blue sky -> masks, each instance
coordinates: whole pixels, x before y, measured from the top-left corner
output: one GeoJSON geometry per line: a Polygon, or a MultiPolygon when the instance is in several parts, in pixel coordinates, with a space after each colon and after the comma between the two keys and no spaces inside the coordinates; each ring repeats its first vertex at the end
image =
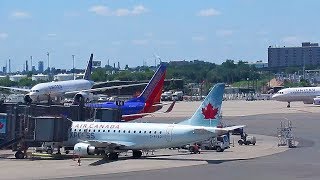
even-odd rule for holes
{"type": "Polygon", "coordinates": [[[244,60],[253,62],[259,60],[267,61],[267,49],[269,45],[294,46],[300,46],[302,41],[319,42],[320,26],[318,21],[320,1],[314,0],[283,0],[279,1],[273,0],[266,1],[256,0],[204,0],[200,1],[168,0],[142,0],[138,1],[128,0],[57,0],[53,1],[19,0],[0,0],[0,66],[4,66],[8,58],[12,59],[12,70],[22,70],[24,61],[29,59],[32,54],[34,66],[40,60],[44,60],[47,67],[46,53],[50,51],[50,65],[59,68],[72,68],[72,53],[76,57],[76,67],[83,69],[92,51],[97,59],[101,60],[104,66],[109,58],[111,63],[119,61],[122,68],[126,63],[130,66],[142,65],[144,60],[149,66],[154,64],[154,54],[160,56],[163,61],[200,59],[216,63],[220,63],[227,59],[244,60]]]}

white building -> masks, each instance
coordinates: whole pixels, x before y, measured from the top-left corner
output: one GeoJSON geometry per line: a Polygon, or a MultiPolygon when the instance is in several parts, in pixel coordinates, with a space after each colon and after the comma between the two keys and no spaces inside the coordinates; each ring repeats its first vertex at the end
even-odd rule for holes
{"type": "Polygon", "coordinates": [[[78,73],[80,74],[76,74],[76,79],[82,79],[84,77],[84,73],[78,73]]]}
{"type": "Polygon", "coordinates": [[[11,81],[18,82],[22,79],[27,77],[27,75],[11,75],[13,76],[9,76],[9,78],[11,81]]]}
{"type": "Polygon", "coordinates": [[[32,80],[35,81],[41,81],[39,80],[48,81],[49,80],[49,76],[47,75],[42,74],[38,74],[36,75],[32,75],[32,80]]]}
{"type": "Polygon", "coordinates": [[[5,76],[0,76],[0,79],[5,79],[7,77],[5,76]]]}
{"type": "Polygon", "coordinates": [[[74,78],[73,79],[73,74],[58,74],[54,76],[54,80],[56,81],[60,81],[73,80],[74,78]]]}

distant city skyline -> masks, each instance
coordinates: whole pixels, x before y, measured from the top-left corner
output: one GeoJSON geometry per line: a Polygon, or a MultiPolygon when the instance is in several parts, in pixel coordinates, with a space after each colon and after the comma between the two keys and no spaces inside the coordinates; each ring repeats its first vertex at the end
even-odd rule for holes
{"type": "Polygon", "coordinates": [[[319,24],[314,19],[318,14],[318,9],[320,1],[314,0],[301,1],[297,0],[269,1],[247,0],[235,0],[223,1],[215,0],[193,1],[165,1],[100,0],[39,1],[35,0],[24,1],[12,0],[2,0],[0,4],[0,67],[5,66],[11,58],[11,72],[23,70],[23,65],[32,55],[33,63],[29,62],[29,69],[37,65],[38,61],[44,61],[44,67],[47,68],[47,52],[50,52],[50,67],[55,67],[59,69],[72,69],[73,62],[72,55],[75,55],[75,68],[85,67],[91,53],[94,53],[95,59],[101,60],[103,67],[109,59],[110,64],[120,62],[122,69],[127,63],[130,67],[142,65],[145,61],[148,65],[154,65],[154,60],[158,55],[162,61],[181,60],[203,60],[219,64],[227,59],[242,60],[253,62],[260,60],[266,62],[268,58],[268,47],[276,45],[281,46],[299,46],[303,41],[320,42],[319,24]]]}

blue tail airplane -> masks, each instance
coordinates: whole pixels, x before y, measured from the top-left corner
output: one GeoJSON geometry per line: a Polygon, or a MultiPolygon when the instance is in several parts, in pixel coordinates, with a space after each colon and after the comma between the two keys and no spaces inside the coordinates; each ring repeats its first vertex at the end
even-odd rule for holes
{"type": "MultiPolygon", "coordinates": [[[[122,114],[122,120],[128,121],[143,117],[161,109],[165,104],[160,104],[160,99],[164,83],[166,72],[166,64],[161,64],[147,85],[141,94],[137,97],[124,102],[123,106],[120,106],[122,114]]],[[[102,103],[88,103],[84,106],[94,108],[118,108],[116,102],[106,102],[102,103]]],[[[166,112],[166,113],[171,111],[173,107],[175,102],[173,102],[166,112]]]]}

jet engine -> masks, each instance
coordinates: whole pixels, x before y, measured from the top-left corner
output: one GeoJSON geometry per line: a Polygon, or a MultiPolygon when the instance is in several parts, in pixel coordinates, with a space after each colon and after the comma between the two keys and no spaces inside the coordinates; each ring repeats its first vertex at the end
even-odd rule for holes
{"type": "Polygon", "coordinates": [[[75,154],[80,155],[80,156],[83,155],[94,155],[95,153],[95,149],[96,149],[95,147],[90,145],[91,144],[83,143],[77,143],[76,145],[75,143],[74,150],[75,154]]]}
{"type": "Polygon", "coordinates": [[[29,96],[31,95],[25,95],[24,98],[24,102],[30,104],[32,101],[31,97],[29,96]]]}
{"type": "Polygon", "coordinates": [[[317,97],[312,100],[314,100],[313,104],[318,105],[320,105],[320,97],[317,96],[317,97]]]}
{"type": "Polygon", "coordinates": [[[93,98],[93,94],[91,93],[84,92],[81,92],[77,93],[74,97],[74,104],[78,104],[82,102],[90,102],[93,98]]]}

